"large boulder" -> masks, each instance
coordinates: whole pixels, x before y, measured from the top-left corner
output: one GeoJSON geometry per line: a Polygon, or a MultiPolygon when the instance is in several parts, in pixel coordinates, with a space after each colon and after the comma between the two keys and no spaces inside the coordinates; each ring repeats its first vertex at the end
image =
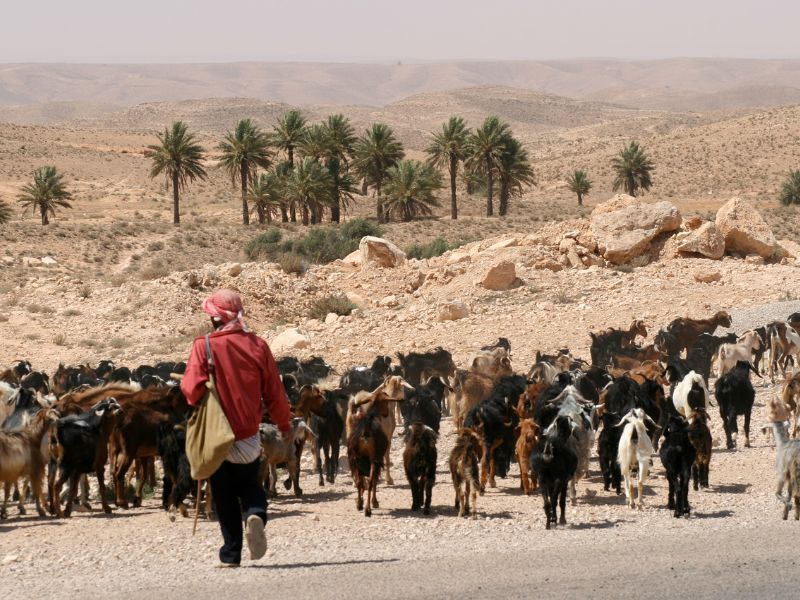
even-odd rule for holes
{"type": "Polygon", "coordinates": [[[663,201],[650,204],[642,203],[628,196],[620,195],[601,205],[593,212],[591,220],[591,230],[597,242],[597,251],[608,261],[615,264],[624,264],[649,251],[651,241],[661,233],[674,231],[680,227],[681,217],[679,210],[671,202],[663,201]]]}
{"type": "Polygon", "coordinates": [[[406,254],[391,242],[382,238],[370,236],[366,236],[361,239],[359,246],[359,250],[361,254],[362,265],[366,267],[372,265],[387,268],[397,267],[406,261],[406,254]]]}
{"type": "Polygon", "coordinates": [[[698,254],[713,259],[721,259],[725,251],[725,239],[716,224],[711,222],[706,222],[685,233],[678,234],[677,239],[679,243],[677,248],[680,253],[689,254],[698,254]]]}
{"type": "Polygon", "coordinates": [[[716,217],[716,224],[724,238],[726,250],[744,255],[749,254],[757,254],[766,259],[779,259],[786,256],[786,252],[777,242],[771,230],[759,212],[749,203],[739,198],[732,198],[718,210],[716,217]]]}
{"type": "Polygon", "coordinates": [[[517,285],[517,280],[515,268],[515,263],[505,260],[492,265],[485,273],[479,284],[486,289],[498,291],[507,290],[517,285]]]}
{"type": "Polygon", "coordinates": [[[273,353],[278,354],[294,350],[307,348],[310,343],[308,337],[304,335],[296,328],[289,328],[280,333],[270,341],[270,346],[273,353]]]}

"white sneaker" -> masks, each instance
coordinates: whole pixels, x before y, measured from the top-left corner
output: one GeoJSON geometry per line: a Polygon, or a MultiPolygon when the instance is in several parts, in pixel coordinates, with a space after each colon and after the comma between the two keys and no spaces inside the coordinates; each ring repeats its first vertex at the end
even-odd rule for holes
{"type": "Polygon", "coordinates": [[[267,542],[264,528],[264,524],[260,516],[256,515],[250,515],[246,521],[245,536],[251,559],[256,560],[261,558],[265,555],[267,548],[267,542]]]}

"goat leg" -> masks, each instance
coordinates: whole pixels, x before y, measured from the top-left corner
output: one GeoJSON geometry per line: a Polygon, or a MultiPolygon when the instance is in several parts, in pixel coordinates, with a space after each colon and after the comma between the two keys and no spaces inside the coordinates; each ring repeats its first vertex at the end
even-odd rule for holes
{"type": "Polygon", "coordinates": [[[749,410],[745,412],[744,418],[745,440],[745,445],[746,449],[751,447],[750,440],[750,427],[751,413],[749,410]]]}
{"type": "Polygon", "coordinates": [[[72,510],[77,494],[78,486],[81,475],[79,474],[74,474],[69,477],[69,484],[64,512],[64,518],[70,518],[72,510]]]}
{"type": "Polygon", "coordinates": [[[565,513],[567,487],[565,483],[561,488],[559,495],[559,503],[560,513],[559,524],[564,525],[566,524],[565,513]]]}

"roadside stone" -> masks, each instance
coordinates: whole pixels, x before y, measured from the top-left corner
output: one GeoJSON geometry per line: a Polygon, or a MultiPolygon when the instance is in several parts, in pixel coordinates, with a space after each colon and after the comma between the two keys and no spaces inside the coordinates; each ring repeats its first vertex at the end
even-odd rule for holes
{"type": "Polygon", "coordinates": [[[366,236],[361,239],[359,246],[363,267],[370,266],[377,266],[385,268],[394,268],[406,262],[406,254],[393,243],[385,239],[371,236],[366,236]]]}
{"type": "Polygon", "coordinates": [[[679,243],[677,249],[680,253],[687,254],[698,254],[713,259],[721,259],[725,251],[725,241],[724,237],[715,223],[710,222],[706,222],[691,230],[678,234],[677,239],[679,243]]]}
{"type": "Polygon", "coordinates": [[[708,270],[704,269],[702,270],[695,270],[693,273],[693,277],[695,281],[704,283],[708,283],[715,282],[721,280],[722,276],[720,272],[716,270],[708,270]]]}
{"type": "Polygon", "coordinates": [[[310,344],[310,339],[295,328],[289,328],[280,333],[270,341],[270,346],[274,353],[278,353],[291,350],[307,348],[310,344]]]}
{"type": "Polygon", "coordinates": [[[778,244],[770,228],[759,212],[749,203],[739,198],[732,198],[718,210],[716,217],[716,224],[724,237],[726,250],[744,255],[755,253],[763,258],[771,260],[779,259],[787,255],[786,251],[778,244]]]}
{"type": "Polygon", "coordinates": [[[437,312],[437,321],[443,322],[446,321],[455,321],[467,317],[469,314],[469,309],[461,301],[455,301],[440,305],[437,312]]]}
{"type": "Polygon", "coordinates": [[[487,289],[498,291],[507,290],[514,286],[517,281],[515,265],[512,261],[500,261],[488,269],[485,273],[480,282],[481,286],[487,289]]]}

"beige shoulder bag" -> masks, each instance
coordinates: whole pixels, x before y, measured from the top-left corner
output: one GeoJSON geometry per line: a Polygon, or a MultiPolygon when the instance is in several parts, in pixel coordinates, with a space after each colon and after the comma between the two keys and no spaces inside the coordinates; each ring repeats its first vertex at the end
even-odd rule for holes
{"type": "Polygon", "coordinates": [[[192,478],[198,481],[207,479],[219,468],[226,458],[235,440],[234,434],[222,408],[215,385],[214,370],[214,365],[209,336],[205,335],[208,371],[207,391],[194,413],[189,419],[186,432],[186,452],[190,465],[192,478]]]}

